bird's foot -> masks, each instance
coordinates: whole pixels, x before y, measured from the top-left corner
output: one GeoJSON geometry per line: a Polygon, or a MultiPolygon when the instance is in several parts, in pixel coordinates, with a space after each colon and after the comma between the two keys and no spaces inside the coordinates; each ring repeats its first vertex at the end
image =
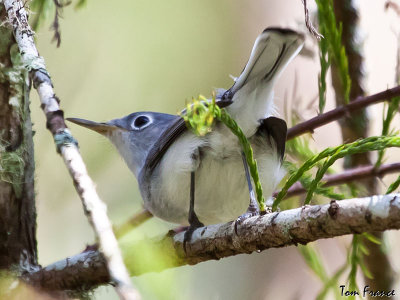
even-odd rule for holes
{"type": "Polygon", "coordinates": [[[260,210],[256,207],[252,205],[250,205],[245,213],[241,215],[236,219],[234,227],[235,232],[237,235],[237,229],[238,225],[240,225],[248,218],[261,215],[260,214],[260,210]]]}
{"type": "Polygon", "coordinates": [[[187,247],[186,247],[188,242],[191,242],[192,237],[193,233],[197,228],[204,227],[204,224],[199,221],[196,216],[196,218],[190,225],[187,229],[184,234],[183,246],[185,254],[187,253],[187,247]]]}
{"type": "Polygon", "coordinates": [[[167,234],[166,235],[170,237],[172,237],[179,233],[186,231],[189,227],[190,226],[180,226],[169,230],[167,234]]]}

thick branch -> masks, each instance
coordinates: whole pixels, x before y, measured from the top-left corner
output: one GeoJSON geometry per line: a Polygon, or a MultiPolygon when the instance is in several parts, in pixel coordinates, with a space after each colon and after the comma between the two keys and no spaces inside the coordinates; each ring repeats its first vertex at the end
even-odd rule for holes
{"type": "MultiPolygon", "coordinates": [[[[134,244],[130,244],[126,248],[122,247],[127,265],[131,271],[131,275],[139,275],[146,272],[158,271],[187,264],[191,265],[210,260],[214,260],[235,255],[274,248],[307,243],[320,239],[365,232],[380,231],[400,228],[400,193],[391,195],[376,196],[338,201],[333,201],[329,204],[303,207],[246,219],[237,229],[236,234],[233,222],[203,227],[194,231],[191,242],[186,243],[186,254],[183,249],[184,232],[134,244]]],[[[107,283],[105,262],[97,251],[88,251],[55,263],[37,272],[26,275],[26,280],[45,289],[54,290],[75,288],[77,282],[89,283],[95,286],[107,283]]]]}
{"type": "MultiPolygon", "coordinates": [[[[363,179],[375,177],[383,177],[384,175],[400,171],[400,163],[394,163],[390,164],[381,165],[379,168],[375,168],[375,166],[363,166],[345,170],[341,173],[329,175],[325,175],[322,180],[324,187],[333,186],[356,181],[363,179]]],[[[296,182],[287,192],[286,197],[298,195],[307,192],[300,182],[296,182]]]]}
{"type": "Polygon", "coordinates": [[[55,95],[50,77],[46,69],[43,58],[39,56],[38,52],[34,43],[33,33],[28,23],[26,12],[22,1],[12,0],[4,0],[4,5],[7,11],[9,20],[13,28],[13,32],[19,48],[25,67],[29,70],[34,86],[37,90],[42,105],[41,106],[46,115],[47,123],[47,127],[53,135],[59,152],[63,158],[65,163],[74,182],[75,187],[82,201],[85,212],[95,232],[99,242],[100,248],[106,259],[109,272],[113,281],[115,282],[117,291],[122,299],[137,299],[136,291],[132,288],[129,276],[124,264],[119,250],[117,241],[112,230],[111,222],[109,220],[106,213],[106,207],[97,194],[95,187],[87,172],[86,167],[81,157],[77,147],[76,142],[66,127],[63,116],[63,112],[60,110],[58,98],[55,95]]]}
{"type": "Polygon", "coordinates": [[[356,111],[366,107],[370,105],[379,103],[385,101],[389,100],[396,96],[400,96],[400,86],[398,86],[387,90],[370,96],[362,97],[358,97],[353,101],[346,105],[340,106],[332,110],[325,113],[319,115],[313,118],[298,124],[289,129],[287,136],[287,140],[291,139],[308,132],[313,132],[313,130],[317,128],[339,119],[356,111]]]}

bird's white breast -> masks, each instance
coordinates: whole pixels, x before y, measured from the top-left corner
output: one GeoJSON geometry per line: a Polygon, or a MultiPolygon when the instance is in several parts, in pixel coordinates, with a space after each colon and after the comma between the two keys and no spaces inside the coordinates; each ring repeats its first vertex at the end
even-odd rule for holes
{"type": "MultiPolygon", "coordinates": [[[[195,211],[200,221],[206,224],[212,224],[230,221],[235,219],[246,211],[249,203],[249,193],[238,139],[223,124],[218,124],[215,130],[204,137],[198,137],[190,132],[183,134],[168,150],[154,173],[150,183],[150,199],[144,199],[146,208],[150,210],[153,214],[167,221],[187,225],[190,197],[190,173],[195,170],[195,211]]],[[[253,136],[250,140],[252,144],[255,157],[258,163],[259,172],[265,198],[270,197],[277,184],[283,176],[278,156],[267,141],[260,137],[253,136]]]]}

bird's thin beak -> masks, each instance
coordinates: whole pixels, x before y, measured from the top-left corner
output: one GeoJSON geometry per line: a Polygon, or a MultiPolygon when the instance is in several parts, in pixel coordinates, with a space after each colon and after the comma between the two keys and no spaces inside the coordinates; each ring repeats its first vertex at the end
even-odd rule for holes
{"type": "Polygon", "coordinates": [[[101,134],[104,135],[118,128],[117,126],[105,123],[100,123],[88,120],[77,118],[69,118],[65,119],[67,120],[81,126],[85,127],[101,134]]]}

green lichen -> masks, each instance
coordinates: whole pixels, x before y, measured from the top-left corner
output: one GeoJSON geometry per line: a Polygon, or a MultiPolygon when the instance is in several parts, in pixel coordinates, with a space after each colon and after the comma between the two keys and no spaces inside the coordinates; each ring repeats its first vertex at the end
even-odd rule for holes
{"type": "MultiPolygon", "coordinates": [[[[15,44],[10,47],[10,55],[13,66],[11,67],[6,67],[0,63],[0,82],[9,84],[9,98],[8,102],[15,112],[12,112],[20,117],[20,124],[23,135],[25,131],[26,110],[24,106],[26,100],[28,101],[25,81],[26,75],[26,70],[23,66],[21,56],[19,53],[17,45],[15,44]]],[[[23,188],[25,169],[25,163],[24,158],[26,155],[26,145],[23,137],[21,144],[14,150],[10,151],[6,148],[10,147],[10,143],[0,138],[0,180],[11,184],[17,197],[21,196],[23,188]]],[[[4,132],[0,130],[0,137],[4,136],[4,132]]]]}
{"type": "Polygon", "coordinates": [[[20,147],[15,151],[5,151],[7,145],[4,141],[0,141],[0,180],[12,184],[15,193],[17,197],[20,197],[22,193],[25,163],[23,159],[24,155],[24,148],[20,147]]]}
{"type": "MultiPolygon", "coordinates": [[[[0,37],[1,35],[0,44],[0,56],[3,56],[8,54],[10,42],[13,37],[12,32],[9,28],[8,26],[4,25],[2,26],[0,26],[0,37]]],[[[6,12],[2,12],[2,10],[4,6],[2,4],[0,7],[0,15],[6,14],[4,13],[6,12]]]]}

